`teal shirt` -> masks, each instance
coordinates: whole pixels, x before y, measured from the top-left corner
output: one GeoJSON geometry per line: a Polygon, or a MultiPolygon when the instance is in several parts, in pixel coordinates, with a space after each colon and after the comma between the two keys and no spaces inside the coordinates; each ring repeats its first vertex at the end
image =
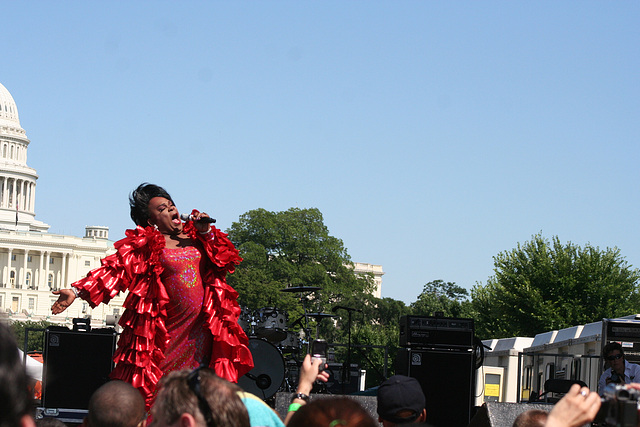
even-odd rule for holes
{"type": "Polygon", "coordinates": [[[259,398],[253,394],[242,391],[236,392],[246,407],[249,415],[251,427],[284,427],[284,424],[276,412],[259,398]]]}

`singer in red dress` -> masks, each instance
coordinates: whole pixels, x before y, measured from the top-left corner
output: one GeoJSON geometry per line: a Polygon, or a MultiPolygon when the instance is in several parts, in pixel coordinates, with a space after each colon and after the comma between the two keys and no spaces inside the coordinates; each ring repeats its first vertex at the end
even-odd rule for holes
{"type": "Polygon", "coordinates": [[[246,335],[237,322],[241,310],[237,302],[238,293],[226,283],[226,273],[232,273],[242,259],[227,235],[203,220],[209,215],[193,210],[191,219],[184,224],[170,196],[163,188],[143,182],[130,196],[131,217],[138,227],[126,231],[126,237],[114,244],[116,252],[102,260],[102,266],[93,270],[84,278],[72,284],[70,288],[52,292],[60,297],[52,306],[53,314],[62,313],[78,296],[94,307],[101,303],[107,303],[120,292],[129,291],[123,306],[125,310],[119,322],[123,329],[114,358],[116,365],[110,378],[129,382],[144,395],[148,409],[153,402],[156,385],[163,375],[174,370],[195,368],[203,364],[213,369],[221,377],[234,382],[254,367],[246,335]]]}

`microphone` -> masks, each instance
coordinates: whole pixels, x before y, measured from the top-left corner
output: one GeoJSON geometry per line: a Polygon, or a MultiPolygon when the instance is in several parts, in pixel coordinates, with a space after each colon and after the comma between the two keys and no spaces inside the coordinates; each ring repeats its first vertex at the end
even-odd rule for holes
{"type": "Polygon", "coordinates": [[[332,310],[333,313],[334,311],[334,314],[337,310],[342,309],[349,311],[354,311],[363,313],[361,309],[352,308],[343,306],[334,306],[332,310]]]}
{"type": "Polygon", "coordinates": [[[196,220],[189,214],[180,214],[180,219],[184,221],[191,221],[203,223],[215,223],[216,219],[208,217],[204,217],[197,220],[196,220]]]}

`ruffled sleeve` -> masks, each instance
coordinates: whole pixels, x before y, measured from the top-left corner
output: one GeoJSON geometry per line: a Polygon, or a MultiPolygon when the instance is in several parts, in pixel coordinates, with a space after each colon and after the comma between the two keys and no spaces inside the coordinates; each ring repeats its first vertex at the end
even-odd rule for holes
{"type": "Polygon", "coordinates": [[[212,226],[210,232],[205,234],[198,233],[192,222],[187,222],[184,229],[193,239],[197,239],[202,245],[213,265],[203,273],[203,280],[206,285],[203,306],[209,328],[212,333],[214,341],[210,366],[220,376],[230,381],[235,382],[254,367],[252,355],[248,347],[248,339],[245,333],[238,324],[238,320],[241,310],[237,300],[238,294],[231,286],[226,283],[226,274],[234,271],[236,266],[242,261],[238,251],[225,233],[212,226]]]}
{"type": "Polygon", "coordinates": [[[101,266],[89,272],[86,277],[70,285],[79,289],[81,298],[86,300],[93,308],[101,303],[107,303],[119,293],[128,289],[132,283],[136,283],[136,276],[145,273],[148,267],[142,256],[143,249],[149,242],[153,235],[152,229],[147,230],[138,226],[135,230],[126,230],[126,237],[115,243],[116,253],[102,259],[101,266]]]}
{"type": "Polygon", "coordinates": [[[164,237],[152,228],[138,227],[134,230],[127,230],[125,238],[115,243],[116,253],[105,258],[102,262],[102,266],[90,272],[87,277],[74,284],[80,290],[80,296],[88,301],[94,306],[101,302],[106,303],[120,291],[128,290],[129,293],[123,305],[125,309],[119,323],[123,328],[114,357],[116,366],[111,375],[111,379],[118,379],[128,382],[140,390],[149,405],[158,382],[163,375],[160,368],[169,339],[165,324],[166,316],[166,307],[170,299],[160,279],[162,268],[159,258],[161,252],[165,245],[164,237]]]}

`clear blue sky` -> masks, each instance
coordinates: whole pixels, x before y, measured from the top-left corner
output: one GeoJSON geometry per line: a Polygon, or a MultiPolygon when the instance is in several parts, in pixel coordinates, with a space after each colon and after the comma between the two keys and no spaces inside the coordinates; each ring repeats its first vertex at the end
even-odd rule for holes
{"type": "Polygon", "coordinates": [[[51,232],[82,236],[85,225],[108,225],[115,240],[131,227],[126,196],[142,181],[165,186],[183,212],[195,207],[213,215],[224,230],[244,212],[257,208],[279,211],[294,207],[320,209],[331,234],[342,239],[353,260],[384,266],[383,295],[412,303],[428,281],[442,279],[469,288],[493,275],[493,256],[540,232],[582,245],[588,242],[601,248],[618,246],[630,264],[640,267],[639,197],[640,57],[640,2],[546,1],[537,2],[415,1],[284,1],[204,2],[96,1],[16,2],[3,0],[0,80],[17,102],[22,126],[30,139],[28,164],[38,170],[37,218],[51,225],[51,232]]]}

